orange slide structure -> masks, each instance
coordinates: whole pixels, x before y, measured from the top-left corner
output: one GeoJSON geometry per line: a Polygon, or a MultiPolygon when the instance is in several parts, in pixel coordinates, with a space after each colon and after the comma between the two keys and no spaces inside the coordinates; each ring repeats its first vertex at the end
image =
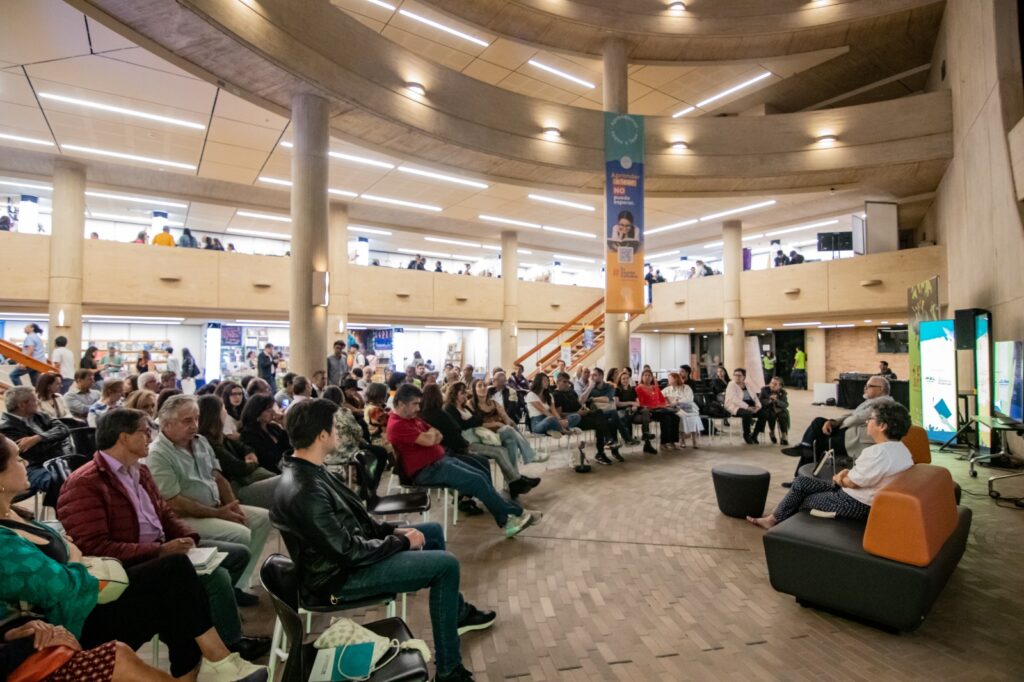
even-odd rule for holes
{"type": "Polygon", "coordinates": [[[0,339],[0,355],[13,361],[29,369],[44,373],[58,373],[57,367],[48,363],[40,361],[24,353],[20,347],[8,341],[0,339]]]}

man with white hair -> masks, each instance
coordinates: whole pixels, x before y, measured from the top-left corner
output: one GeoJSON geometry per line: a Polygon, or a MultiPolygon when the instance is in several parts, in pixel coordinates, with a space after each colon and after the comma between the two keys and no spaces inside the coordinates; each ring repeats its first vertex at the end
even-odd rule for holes
{"type": "Polygon", "coordinates": [[[6,412],[0,422],[0,432],[16,444],[20,454],[28,463],[27,472],[32,492],[47,492],[46,504],[53,506],[56,501],[56,490],[51,490],[51,474],[42,465],[46,460],[63,455],[63,446],[70,434],[67,426],[40,411],[38,400],[34,388],[17,386],[7,390],[4,396],[6,412]]]}
{"type": "Polygon", "coordinates": [[[229,482],[221,473],[214,451],[208,441],[198,433],[199,409],[194,396],[177,395],[168,398],[158,412],[161,433],[150,447],[146,462],[161,494],[175,513],[204,538],[235,543],[247,546],[250,553],[249,563],[236,583],[236,596],[239,606],[255,605],[257,598],[243,590],[248,584],[259,561],[271,527],[267,510],[242,504],[236,499],[229,482]]]}
{"type": "Polygon", "coordinates": [[[138,379],[138,388],[141,390],[148,390],[153,392],[159,394],[161,390],[161,381],[159,373],[151,371],[148,371],[141,374],[138,379]]]}

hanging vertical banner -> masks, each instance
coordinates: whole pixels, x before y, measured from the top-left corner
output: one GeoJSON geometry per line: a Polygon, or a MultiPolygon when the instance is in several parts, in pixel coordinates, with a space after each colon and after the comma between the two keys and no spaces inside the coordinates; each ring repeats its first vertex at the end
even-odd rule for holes
{"type": "Polygon", "coordinates": [[[607,255],[606,260],[606,312],[640,314],[645,310],[643,270],[644,262],[643,214],[644,196],[643,170],[644,166],[644,117],[605,112],[606,228],[607,255]]]}
{"type": "Polygon", "coordinates": [[[583,337],[583,344],[585,349],[589,349],[593,348],[594,344],[595,337],[594,328],[591,326],[584,326],[583,337]]]}
{"type": "Polygon", "coordinates": [[[560,360],[565,363],[567,367],[572,364],[572,348],[571,344],[567,343],[562,343],[560,347],[560,360]]]}
{"type": "Polygon", "coordinates": [[[923,419],[921,424],[926,430],[930,441],[944,442],[957,432],[957,363],[953,320],[921,321],[919,328],[923,419]]]}

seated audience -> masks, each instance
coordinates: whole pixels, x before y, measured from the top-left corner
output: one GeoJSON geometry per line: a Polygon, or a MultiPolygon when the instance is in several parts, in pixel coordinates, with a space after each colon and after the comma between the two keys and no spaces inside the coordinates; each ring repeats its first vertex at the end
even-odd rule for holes
{"type": "Polygon", "coordinates": [[[368,383],[365,378],[364,371],[362,368],[357,367],[352,369],[350,375],[356,382],[357,387],[360,392],[362,392],[366,390],[368,383]]]}
{"type": "Polygon", "coordinates": [[[711,385],[712,391],[718,402],[724,405],[725,399],[725,395],[729,382],[727,371],[724,367],[720,366],[715,368],[715,374],[711,381],[711,385]]]}
{"type": "Polygon", "coordinates": [[[269,395],[273,398],[273,393],[270,385],[264,379],[257,377],[253,377],[245,387],[247,399],[259,394],[269,395]]]}
{"type": "MultiPolygon", "coordinates": [[[[324,461],[337,448],[334,415],[339,406],[328,400],[311,400],[298,404],[289,415],[288,430],[297,451],[285,461],[283,474],[272,512],[273,524],[279,529],[301,576],[300,598],[303,603],[328,604],[336,599],[354,600],[388,592],[408,592],[429,587],[429,603],[435,650],[438,682],[468,682],[474,677],[461,663],[459,636],[468,631],[489,628],[497,618],[493,611],[482,611],[465,602],[459,591],[459,562],[445,550],[442,530],[436,523],[400,527],[374,519],[365,509],[358,495],[325,470],[324,461]]],[[[419,390],[410,386],[401,388],[395,408],[405,411],[407,392],[419,390]]]]}
{"type": "Polygon", "coordinates": [[[224,427],[224,435],[230,438],[237,438],[241,416],[245,403],[245,390],[240,384],[228,380],[220,383],[214,394],[223,401],[226,412],[224,427]]]}
{"type": "Polygon", "coordinates": [[[733,380],[728,385],[726,390],[724,406],[730,415],[742,417],[743,439],[746,444],[757,445],[757,439],[752,430],[754,421],[761,409],[761,404],[757,396],[752,394],[746,384],[746,370],[738,367],[733,374],[733,380]]]}
{"type": "Polygon", "coordinates": [[[337,386],[326,386],[324,393],[324,399],[336,404],[339,408],[334,417],[337,445],[334,451],[327,456],[326,464],[330,466],[342,466],[354,460],[359,451],[364,450],[372,451],[382,462],[391,462],[392,458],[385,448],[369,443],[361,426],[350,408],[343,401],[342,389],[337,386]]]}
{"type": "Polygon", "coordinates": [[[386,430],[391,410],[387,407],[388,397],[388,389],[386,385],[379,383],[372,383],[367,386],[365,394],[366,405],[364,416],[369,432],[371,442],[375,443],[383,438],[386,430]]]}
{"type": "Polygon", "coordinates": [[[250,552],[249,563],[235,583],[237,601],[242,607],[254,603],[257,598],[244,591],[258,563],[270,529],[267,510],[239,503],[229,483],[219,469],[214,452],[208,441],[198,434],[199,410],[194,397],[181,395],[169,398],[159,411],[161,433],[151,445],[146,461],[159,490],[171,509],[188,525],[208,540],[230,542],[245,546],[250,552]]]}
{"type": "Polygon", "coordinates": [[[127,395],[136,391],[139,390],[139,375],[133,375],[128,376],[122,380],[124,383],[124,394],[127,395]]]}
{"type": "Polygon", "coordinates": [[[676,448],[679,440],[680,417],[675,409],[670,408],[667,401],[654,377],[653,371],[647,366],[641,373],[640,381],[636,387],[637,402],[650,411],[652,419],[659,423],[660,431],[660,446],[672,449],[676,448]]]}
{"type": "Polygon", "coordinates": [[[125,399],[123,406],[125,408],[138,410],[146,414],[150,420],[155,420],[157,415],[157,395],[151,391],[140,390],[134,392],[125,399]]]}
{"type": "MultiPolygon", "coordinates": [[[[591,369],[590,378],[591,386],[589,396],[589,402],[592,409],[601,411],[608,421],[609,433],[614,437],[616,433],[621,435],[624,445],[636,445],[641,442],[633,437],[631,425],[620,418],[616,395],[616,390],[610,380],[606,381],[604,371],[598,367],[591,369]]],[[[614,367],[610,372],[615,373],[614,367]]]]}
{"type": "Polygon", "coordinates": [[[53,680],[162,680],[161,672],[146,667],[126,648],[135,649],[158,635],[168,648],[172,676],[205,682],[239,680],[261,682],[267,679],[265,669],[245,662],[237,653],[230,653],[212,624],[207,596],[188,558],[182,552],[166,553],[129,570],[129,585],[119,598],[102,606],[97,604],[99,584],[82,563],[83,553],[69,538],[44,525],[22,521],[12,510],[12,498],[28,487],[28,476],[15,444],[0,435],[0,616],[5,644],[0,649],[0,665],[13,662],[9,655],[29,656],[34,648],[10,644],[32,636],[39,642],[51,641],[46,635],[58,635],[58,641],[77,649],[70,637],[89,650],[67,663],[67,669],[46,678],[53,680]],[[40,618],[24,615],[26,608],[40,618]],[[127,645],[110,647],[117,640],[127,645]],[[40,619],[54,628],[47,629],[40,619]]]}
{"type": "Polygon", "coordinates": [[[493,374],[492,383],[488,390],[488,397],[502,408],[503,413],[507,416],[512,426],[521,422],[523,417],[523,404],[518,390],[509,383],[506,374],[502,371],[497,371],[493,374]]]}
{"type": "Polygon", "coordinates": [[[802,509],[810,509],[833,513],[838,517],[862,520],[867,519],[875,494],[892,481],[893,477],[913,466],[912,454],[901,441],[911,426],[910,415],[906,408],[892,400],[874,403],[866,423],[866,430],[873,443],[861,453],[852,469],[842,469],[831,480],[799,475],[793,482],[791,489],[771,514],[760,518],[747,517],[748,521],[764,529],[768,529],[792,516],[802,509]]]}
{"type": "Polygon", "coordinates": [[[294,399],[293,388],[293,383],[297,375],[292,372],[287,372],[282,379],[282,388],[274,395],[274,399],[278,407],[283,410],[289,406],[294,399]]]}
{"type": "Polygon", "coordinates": [[[777,424],[782,446],[788,446],[788,433],[790,425],[790,418],[787,393],[783,386],[783,382],[780,376],[773,376],[767,387],[763,387],[759,393],[758,399],[762,406],[754,430],[756,436],[762,433],[766,423],[768,427],[769,438],[773,444],[778,442],[774,431],[777,424]]]}
{"type": "Polygon", "coordinates": [[[218,468],[231,485],[232,491],[241,503],[269,510],[273,501],[273,496],[279,477],[260,466],[258,459],[252,449],[239,439],[228,439],[224,432],[224,424],[227,416],[224,404],[217,395],[206,395],[197,399],[199,410],[199,420],[198,433],[206,439],[212,448],[218,464],[218,468]]]}
{"type": "Polygon", "coordinates": [[[64,395],[64,401],[71,416],[84,422],[87,418],[89,407],[100,399],[100,392],[93,388],[95,381],[95,372],[84,368],[76,371],[74,382],[71,387],[64,395]]]}
{"type": "Polygon", "coordinates": [[[327,385],[327,373],[323,370],[315,370],[310,377],[310,397],[317,398],[323,397],[323,391],[327,385]]]}
{"type": "Polygon", "coordinates": [[[658,450],[654,448],[651,442],[653,438],[650,428],[651,411],[638,402],[636,389],[631,383],[630,374],[623,370],[617,376],[616,391],[615,395],[617,408],[621,411],[620,419],[627,424],[640,424],[642,430],[643,450],[644,454],[657,454],[658,450]]]}
{"type": "Polygon", "coordinates": [[[64,454],[64,445],[70,435],[68,427],[40,411],[37,397],[33,388],[17,386],[4,393],[6,412],[0,422],[0,432],[14,443],[26,462],[30,489],[34,492],[46,492],[44,503],[55,507],[58,490],[51,485],[51,474],[43,465],[46,461],[64,454]]]}
{"type": "MultiPolygon", "coordinates": [[[[497,433],[502,444],[508,451],[513,462],[520,458],[524,464],[546,461],[547,455],[539,456],[532,447],[526,437],[517,430],[515,424],[499,402],[492,397],[491,389],[481,380],[475,380],[470,389],[471,396],[469,406],[482,420],[482,426],[497,433]]],[[[496,375],[504,381],[505,374],[501,372],[496,375]]],[[[493,395],[501,395],[498,390],[493,395]]],[[[518,401],[512,403],[518,405],[518,401]]]]}
{"type": "Polygon", "coordinates": [[[65,418],[71,416],[62,396],[59,391],[62,384],[62,379],[60,375],[55,373],[45,373],[38,377],[36,383],[36,393],[39,404],[40,411],[55,419],[65,418]]]}
{"type": "MultiPolygon", "coordinates": [[[[90,375],[95,379],[105,370],[98,365],[96,356],[98,352],[98,348],[94,346],[89,346],[83,354],[79,362],[79,370],[88,370],[90,375]]],[[[77,371],[76,373],[76,381],[77,379],[77,371]]]]}
{"type": "Polygon", "coordinates": [[[110,410],[119,407],[125,395],[125,382],[120,380],[108,380],[104,383],[101,395],[100,400],[92,404],[88,410],[87,421],[88,425],[92,427],[96,427],[98,419],[110,410]]]}
{"type": "Polygon", "coordinates": [[[460,494],[478,499],[486,506],[507,537],[512,537],[539,520],[534,512],[528,511],[515,502],[506,500],[493,488],[488,471],[482,471],[456,458],[446,456],[441,433],[418,417],[423,393],[415,386],[403,385],[394,396],[394,409],[387,424],[387,439],[395,449],[398,467],[404,478],[416,485],[427,487],[445,487],[457,490],[460,494]]]}
{"type": "Polygon", "coordinates": [[[554,403],[554,398],[549,386],[550,381],[547,375],[543,373],[538,373],[533,380],[529,391],[524,399],[527,409],[531,432],[559,438],[570,433],[570,429],[579,423],[579,416],[567,417],[561,416],[554,403]]]}
{"type": "Polygon", "coordinates": [[[163,390],[176,388],[174,387],[162,387],[159,374],[154,371],[148,371],[138,375],[137,380],[137,386],[131,390],[140,389],[149,390],[159,394],[163,390]]]}
{"type": "Polygon", "coordinates": [[[164,403],[172,397],[184,394],[180,389],[162,389],[157,395],[157,412],[161,409],[164,403]]]}
{"type": "MultiPolygon", "coordinates": [[[[556,387],[552,394],[555,406],[559,414],[568,420],[570,424],[584,430],[591,430],[595,432],[596,454],[595,458],[597,462],[606,465],[612,465],[612,460],[603,452],[607,441],[611,441],[609,445],[614,458],[621,462],[625,461],[619,450],[616,433],[609,433],[609,423],[603,412],[589,409],[585,406],[593,386],[589,375],[582,395],[577,395],[568,372],[562,372],[556,379],[556,387]]],[[[585,451],[582,441],[579,445],[580,452],[585,451]]]]}
{"type": "Polygon", "coordinates": [[[280,473],[280,464],[282,457],[292,449],[286,431],[275,420],[276,405],[274,399],[266,395],[257,395],[250,398],[243,409],[239,431],[240,441],[254,452],[261,467],[276,474],[280,473]]]}
{"type": "Polygon", "coordinates": [[[685,382],[681,373],[673,372],[669,374],[668,385],[663,392],[664,396],[670,407],[675,408],[680,419],[681,447],[686,447],[685,440],[687,433],[691,436],[693,449],[698,449],[697,439],[702,429],[702,424],[698,407],[695,402],[693,391],[685,382]]]}
{"type": "Polygon", "coordinates": [[[301,376],[295,376],[292,381],[291,388],[292,398],[288,408],[298,403],[311,397],[312,385],[308,378],[301,376]]]}
{"type": "Polygon", "coordinates": [[[177,374],[172,371],[165,371],[159,374],[160,381],[159,382],[159,387],[161,390],[166,389],[177,389],[177,374]]]}
{"type": "Polygon", "coordinates": [[[492,432],[494,442],[488,443],[477,433],[476,429],[484,429],[482,417],[470,409],[468,402],[469,392],[464,384],[457,382],[451,386],[443,398],[439,386],[432,386],[423,391],[423,395],[420,414],[422,419],[442,434],[444,446],[449,454],[455,455],[474,454],[495,460],[501,470],[512,499],[534,488],[540,480],[521,476],[518,468],[515,448],[511,452],[500,444],[497,435],[492,432]]]}
{"type": "Polygon", "coordinates": [[[97,451],[92,460],[75,471],[62,488],[56,513],[65,531],[87,555],[114,557],[132,572],[145,572],[153,560],[186,552],[196,546],[213,547],[228,554],[220,566],[210,574],[198,577],[210,601],[214,626],[231,651],[237,651],[246,659],[256,658],[267,651],[270,643],[264,638],[243,638],[232,585],[242,573],[250,556],[245,546],[224,542],[202,542],[194,531],[179,520],[162,499],[148,470],[139,461],[147,456],[150,440],[149,419],[143,412],[131,409],[116,409],[100,418],[97,430],[97,451]]]}
{"type": "Polygon", "coordinates": [[[879,370],[878,375],[890,382],[897,380],[897,375],[891,370],[887,361],[883,360],[879,362],[879,370]]]}
{"type": "Polygon", "coordinates": [[[797,445],[783,450],[784,454],[801,457],[796,469],[804,464],[814,460],[814,452],[823,453],[827,450],[832,449],[837,460],[856,459],[867,445],[873,442],[866,430],[867,421],[877,403],[891,401],[889,381],[880,376],[872,376],[866,383],[863,395],[864,401],[850,414],[838,419],[815,418],[808,427],[797,445]]]}
{"type": "MultiPolygon", "coordinates": [[[[590,381],[590,368],[580,365],[577,369],[571,383],[573,388],[577,394],[582,395],[588,388],[590,381]]],[[[554,377],[557,386],[557,377],[554,377]]]]}

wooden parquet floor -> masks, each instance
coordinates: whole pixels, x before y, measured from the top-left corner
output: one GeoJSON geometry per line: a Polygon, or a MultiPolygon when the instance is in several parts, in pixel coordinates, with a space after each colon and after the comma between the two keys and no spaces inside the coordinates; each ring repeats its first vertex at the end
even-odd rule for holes
{"type": "MultiPolygon", "coordinates": [[[[964,502],[975,512],[970,541],[964,558],[924,624],[914,633],[898,635],[797,605],[792,597],[775,592],[768,583],[760,529],[718,513],[710,476],[712,463],[724,460],[755,464],[772,471],[769,509],[786,492],[778,484],[789,476],[795,462],[772,447],[702,443],[702,448],[644,457],[636,447],[626,451],[627,463],[595,468],[594,474],[578,475],[559,463],[549,462],[540,487],[522,500],[545,513],[544,522],[512,540],[504,539],[488,515],[463,520],[450,532],[449,547],[461,560],[463,591],[469,601],[500,614],[494,628],[463,637],[464,662],[481,682],[549,680],[581,681],[728,680],[1024,680],[1024,513],[997,507],[985,494],[986,469],[977,480],[968,478],[966,464],[950,454],[936,454],[934,462],[948,467],[965,490],[964,502]]],[[[408,622],[418,636],[431,641],[426,593],[410,596],[408,622]]],[[[810,407],[808,393],[793,394],[795,438],[813,415],[839,413],[833,409],[810,407]]],[[[247,630],[271,632],[273,615],[267,603],[247,612],[247,630]]],[[[1024,494],[1024,478],[1003,486],[1004,494],[1024,494]]],[[[381,618],[382,609],[365,614],[381,618]]]]}

